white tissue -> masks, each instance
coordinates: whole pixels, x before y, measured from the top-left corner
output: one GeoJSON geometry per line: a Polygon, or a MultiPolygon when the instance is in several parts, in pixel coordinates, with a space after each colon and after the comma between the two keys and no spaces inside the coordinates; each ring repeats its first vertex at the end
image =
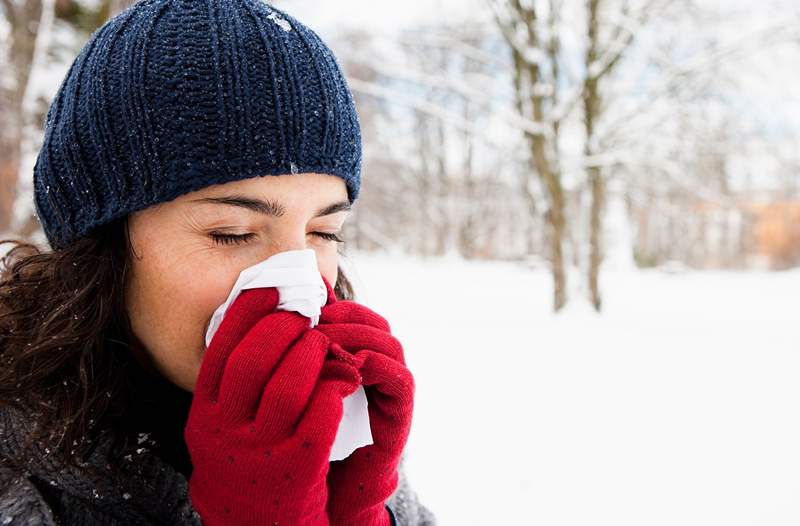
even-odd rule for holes
{"type": "MultiPolygon", "coordinates": [[[[318,324],[320,312],[327,299],[327,290],[318,269],[315,250],[310,249],[280,252],[255,265],[242,270],[226,301],[216,309],[210,321],[205,337],[206,347],[209,345],[228,308],[243,290],[252,288],[277,287],[279,294],[278,309],[297,312],[310,319],[310,328],[318,324]]],[[[369,422],[368,405],[363,386],[359,386],[354,392],[343,400],[343,417],[338,428],[329,460],[340,460],[345,458],[358,448],[373,443],[369,422]]]]}

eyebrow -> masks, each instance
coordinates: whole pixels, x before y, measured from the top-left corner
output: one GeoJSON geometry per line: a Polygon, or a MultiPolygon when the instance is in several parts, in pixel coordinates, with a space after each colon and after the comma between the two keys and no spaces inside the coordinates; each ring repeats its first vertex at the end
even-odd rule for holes
{"type": "MultiPolygon", "coordinates": [[[[263,200],[237,195],[231,195],[227,196],[198,198],[192,201],[197,202],[228,205],[240,207],[258,213],[278,217],[283,216],[286,212],[285,206],[277,202],[269,200],[263,200]]],[[[348,200],[331,204],[319,210],[314,217],[326,216],[337,212],[350,210],[352,208],[348,200]]]]}

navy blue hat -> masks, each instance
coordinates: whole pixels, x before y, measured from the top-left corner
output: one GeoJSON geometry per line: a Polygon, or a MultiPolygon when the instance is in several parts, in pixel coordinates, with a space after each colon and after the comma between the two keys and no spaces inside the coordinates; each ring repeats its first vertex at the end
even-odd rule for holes
{"type": "Polygon", "coordinates": [[[362,154],[360,128],[353,97],[334,55],[316,33],[286,13],[258,0],[141,0],[96,29],[73,62],[47,113],[43,145],[34,166],[34,195],[36,214],[53,249],[62,248],[102,223],[209,185],[258,176],[311,172],[331,174],[345,179],[350,203],[358,197],[362,154]]]}

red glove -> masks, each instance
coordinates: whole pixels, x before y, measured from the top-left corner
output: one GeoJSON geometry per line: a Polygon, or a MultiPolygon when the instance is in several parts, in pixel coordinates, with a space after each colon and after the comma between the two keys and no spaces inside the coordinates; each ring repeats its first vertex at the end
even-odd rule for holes
{"type": "Polygon", "coordinates": [[[391,522],[384,504],[395,490],[399,480],[398,468],[402,451],[407,441],[411,425],[415,385],[411,372],[406,368],[402,345],[390,334],[388,321],[368,308],[350,300],[337,300],[329,283],[325,280],[328,291],[328,304],[322,308],[319,325],[314,328],[330,337],[332,350],[339,346],[354,355],[367,394],[370,423],[374,443],[358,449],[345,459],[332,462],[328,478],[328,515],[332,526],[388,526],[391,522]]]}
{"type": "Polygon", "coordinates": [[[202,362],[184,435],[193,465],[188,488],[192,502],[205,524],[213,526],[282,525],[329,525],[326,511],[327,491],[326,482],[330,453],[343,410],[342,399],[356,389],[360,381],[356,370],[342,361],[326,357],[331,342],[321,333],[309,328],[309,319],[295,312],[276,311],[279,297],[276,287],[244,290],[231,306],[209,346],[202,362]]]}

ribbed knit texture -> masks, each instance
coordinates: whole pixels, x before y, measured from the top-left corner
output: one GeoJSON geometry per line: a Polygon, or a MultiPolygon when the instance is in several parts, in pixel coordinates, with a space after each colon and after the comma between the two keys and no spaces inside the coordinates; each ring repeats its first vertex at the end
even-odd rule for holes
{"type": "Polygon", "coordinates": [[[43,145],[34,166],[34,197],[37,216],[52,248],[61,248],[104,222],[210,185],[257,176],[313,172],[331,174],[345,179],[351,204],[358,197],[362,154],[360,128],[353,98],[333,53],[316,33],[286,13],[258,0],[141,0],[96,29],[75,58],[47,113],[43,145]]]}

